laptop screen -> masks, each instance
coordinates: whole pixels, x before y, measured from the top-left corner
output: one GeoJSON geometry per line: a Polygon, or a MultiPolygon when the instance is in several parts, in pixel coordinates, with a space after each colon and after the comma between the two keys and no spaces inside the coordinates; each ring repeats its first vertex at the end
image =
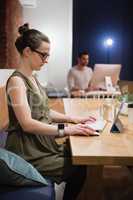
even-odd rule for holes
{"type": "Polygon", "coordinates": [[[124,99],[121,103],[117,113],[115,117],[114,122],[115,123],[118,118],[119,114],[120,114],[122,109],[125,102],[125,101],[124,99]]]}

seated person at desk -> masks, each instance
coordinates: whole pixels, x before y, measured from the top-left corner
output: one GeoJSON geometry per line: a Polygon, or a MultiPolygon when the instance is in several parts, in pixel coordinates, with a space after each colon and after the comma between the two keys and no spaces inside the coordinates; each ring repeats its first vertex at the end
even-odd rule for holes
{"type": "Polygon", "coordinates": [[[16,47],[20,55],[20,63],[19,67],[9,78],[6,85],[8,102],[9,118],[9,122],[8,135],[6,145],[6,149],[15,153],[23,157],[27,161],[31,163],[44,177],[47,177],[54,182],[59,183],[62,181],[66,181],[66,185],[63,200],[75,200],[80,191],[85,180],[86,170],[85,166],[73,166],[68,143],[58,144],[55,139],[59,137],[74,135],[97,135],[94,131],[86,126],[84,123],[89,120],[94,122],[94,119],[90,117],[75,117],[62,114],[49,109],[48,98],[44,90],[37,79],[33,74],[33,70],[40,70],[48,61],[50,49],[50,43],[49,38],[36,29],[29,29],[27,23],[18,29],[20,34],[15,43],[16,47]],[[81,123],[70,126],[62,126],[65,124],[52,124],[52,122],[65,123],[70,122],[81,123]]]}
{"type": "Polygon", "coordinates": [[[91,68],[87,66],[89,62],[89,53],[86,51],[84,51],[80,53],[78,57],[78,61],[77,65],[73,66],[70,70],[68,74],[67,80],[68,82],[68,87],[70,92],[72,96],[84,96],[85,94],[85,92],[89,91],[89,87],[90,81],[92,77],[93,73],[91,68]]]}

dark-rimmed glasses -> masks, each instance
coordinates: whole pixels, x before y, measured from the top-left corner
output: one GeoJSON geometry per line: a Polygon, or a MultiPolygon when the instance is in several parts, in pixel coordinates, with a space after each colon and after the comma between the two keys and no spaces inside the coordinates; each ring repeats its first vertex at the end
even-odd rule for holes
{"type": "Polygon", "coordinates": [[[30,49],[33,51],[39,54],[41,58],[41,59],[46,60],[49,56],[49,54],[47,53],[43,53],[37,50],[33,49],[30,49]]]}

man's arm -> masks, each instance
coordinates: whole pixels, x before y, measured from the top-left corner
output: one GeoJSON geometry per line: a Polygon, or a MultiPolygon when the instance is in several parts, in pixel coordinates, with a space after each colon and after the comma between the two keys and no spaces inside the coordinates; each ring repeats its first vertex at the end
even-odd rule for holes
{"type": "Polygon", "coordinates": [[[75,83],[74,79],[73,74],[71,69],[68,74],[67,79],[69,91],[71,95],[71,96],[76,97],[80,97],[81,96],[80,92],[80,88],[78,88],[75,84],[75,83]]]}
{"type": "Polygon", "coordinates": [[[93,75],[93,71],[92,68],[89,67],[89,71],[90,69],[89,74],[89,80],[90,78],[88,85],[88,86],[85,90],[85,92],[91,91],[92,90],[91,83],[93,75]]]}
{"type": "Polygon", "coordinates": [[[72,71],[71,69],[68,74],[67,79],[68,87],[70,91],[75,91],[79,90],[79,88],[75,86],[75,83],[72,71]]]}

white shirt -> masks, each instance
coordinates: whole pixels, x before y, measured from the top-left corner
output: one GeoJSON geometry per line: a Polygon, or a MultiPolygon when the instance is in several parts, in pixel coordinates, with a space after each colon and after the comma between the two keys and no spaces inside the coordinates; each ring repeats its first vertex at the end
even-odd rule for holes
{"type": "Polygon", "coordinates": [[[67,79],[68,83],[69,90],[71,90],[71,89],[76,87],[77,88],[80,90],[84,90],[87,89],[93,74],[93,72],[91,68],[86,66],[81,70],[78,69],[78,66],[73,66],[75,67],[72,67],[69,71],[67,79]]]}

